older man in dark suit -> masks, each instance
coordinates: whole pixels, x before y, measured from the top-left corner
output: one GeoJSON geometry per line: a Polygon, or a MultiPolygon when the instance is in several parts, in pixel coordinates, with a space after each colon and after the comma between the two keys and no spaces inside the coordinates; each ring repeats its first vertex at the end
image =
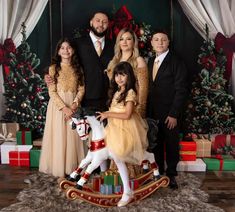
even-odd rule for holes
{"type": "Polygon", "coordinates": [[[179,117],[186,100],[188,91],[187,86],[187,72],[183,62],[178,59],[173,53],[169,51],[169,36],[165,30],[159,30],[153,34],[151,42],[153,49],[156,53],[156,57],[149,60],[148,64],[149,74],[149,90],[147,108],[147,116],[159,120],[158,145],[153,151],[157,162],[159,166],[159,170],[162,175],[165,171],[164,164],[164,145],[166,152],[166,163],[167,165],[166,174],[170,179],[169,186],[173,189],[177,189],[178,187],[175,177],[177,174],[176,167],[179,160],[179,117]]]}

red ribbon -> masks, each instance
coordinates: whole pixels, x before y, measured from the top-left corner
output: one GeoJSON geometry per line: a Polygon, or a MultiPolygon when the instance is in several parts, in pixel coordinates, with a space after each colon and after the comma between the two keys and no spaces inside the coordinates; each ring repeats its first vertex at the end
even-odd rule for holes
{"type": "Polygon", "coordinates": [[[22,143],[22,145],[25,145],[25,131],[22,131],[21,137],[22,143]]]}
{"type": "Polygon", "coordinates": [[[9,54],[12,53],[16,53],[16,48],[14,43],[12,39],[10,38],[9,38],[5,40],[3,46],[1,43],[0,46],[0,66],[1,64],[3,65],[3,69],[6,77],[7,76],[8,76],[10,72],[9,66],[10,62],[10,59],[9,54]]]}
{"type": "MultiPolygon", "coordinates": [[[[113,21],[112,19],[109,23],[109,25],[107,35],[110,39],[112,39],[117,36],[117,35],[121,29],[126,27],[131,29],[133,28],[132,25],[133,16],[132,15],[125,5],[123,5],[114,15],[113,21]]],[[[134,29],[133,29],[134,31],[136,30],[134,29]]]]}
{"type": "Polygon", "coordinates": [[[91,141],[90,144],[90,150],[91,152],[104,148],[106,145],[104,139],[103,139],[99,141],[91,141]]]}
{"type": "Polygon", "coordinates": [[[230,37],[231,38],[226,38],[224,35],[219,32],[217,34],[215,38],[215,46],[218,52],[221,48],[224,50],[227,60],[225,76],[225,79],[229,80],[231,76],[232,68],[232,64],[233,54],[235,51],[235,34],[230,37]]]}
{"type": "Polygon", "coordinates": [[[3,64],[3,69],[5,73],[6,76],[8,76],[10,72],[10,69],[8,65],[3,64]]]}
{"type": "Polygon", "coordinates": [[[26,131],[30,131],[30,129],[29,128],[24,128],[21,132],[23,133],[21,135],[22,145],[25,145],[26,143],[26,134],[25,136],[26,131]]]}
{"type": "MultiPolygon", "coordinates": [[[[216,154],[215,159],[218,159],[220,163],[219,171],[220,169],[220,171],[223,170],[223,163],[224,163],[223,159],[221,155],[217,155],[216,154]]],[[[213,158],[213,157],[212,156],[212,158],[213,158]]]]}
{"type": "Polygon", "coordinates": [[[121,6],[123,7],[119,7],[121,8],[115,13],[114,17],[114,21],[116,22],[129,21],[133,19],[133,16],[132,15],[125,5],[121,6]]]}

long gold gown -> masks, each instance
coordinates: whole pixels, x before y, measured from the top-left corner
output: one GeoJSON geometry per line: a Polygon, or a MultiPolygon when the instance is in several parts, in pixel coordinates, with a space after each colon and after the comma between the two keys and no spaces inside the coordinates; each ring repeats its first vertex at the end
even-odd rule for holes
{"type": "MultiPolygon", "coordinates": [[[[76,130],[72,130],[70,124],[69,124],[71,120],[65,122],[65,117],[61,110],[65,106],[71,106],[72,103],[75,102],[79,105],[82,98],[84,94],[84,86],[78,86],[78,78],[75,72],[70,65],[65,64],[61,62],[61,70],[57,79],[57,83],[49,86],[49,93],[50,99],[48,105],[43,140],[42,144],[42,148],[39,167],[39,171],[46,173],[51,174],[57,177],[62,177],[66,174],[70,174],[78,165],[84,157],[84,153],[83,144],[78,135],[76,130]]],[[[55,73],[55,66],[51,66],[49,69],[49,74],[52,78],[55,73]]]]}

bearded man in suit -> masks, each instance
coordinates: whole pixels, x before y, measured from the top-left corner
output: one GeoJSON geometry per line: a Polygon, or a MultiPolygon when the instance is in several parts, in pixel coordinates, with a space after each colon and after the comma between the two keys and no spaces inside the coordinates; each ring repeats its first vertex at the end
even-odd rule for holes
{"type": "Polygon", "coordinates": [[[107,109],[106,106],[108,88],[109,84],[109,80],[105,71],[109,62],[112,58],[114,54],[114,43],[110,40],[105,37],[107,30],[109,22],[108,16],[102,12],[97,12],[90,18],[90,30],[89,34],[83,37],[79,38],[77,44],[79,60],[83,68],[85,81],[85,94],[82,101],[82,106],[87,107],[93,107],[98,108],[101,110],[107,109]]]}
{"type": "Polygon", "coordinates": [[[188,91],[187,82],[187,71],[183,62],[170,51],[169,50],[169,42],[170,44],[168,33],[164,30],[159,30],[152,34],[151,44],[156,54],[156,58],[151,58],[148,63],[149,77],[149,87],[147,107],[147,117],[159,120],[159,128],[157,141],[158,145],[153,151],[156,160],[159,166],[160,175],[165,173],[170,179],[169,187],[176,190],[178,187],[175,177],[177,174],[176,167],[179,160],[179,118],[187,98],[188,91]],[[167,168],[164,167],[164,148],[166,152],[166,162],[167,168]]]}

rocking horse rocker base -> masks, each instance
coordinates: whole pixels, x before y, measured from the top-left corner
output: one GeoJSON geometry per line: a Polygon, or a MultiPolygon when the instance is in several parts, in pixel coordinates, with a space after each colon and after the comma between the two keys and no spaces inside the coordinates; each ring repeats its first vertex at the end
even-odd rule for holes
{"type": "MultiPolygon", "coordinates": [[[[82,190],[76,188],[76,182],[71,182],[64,178],[60,178],[58,181],[59,185],[60,188],[65,192],[67,197],[71,200],[80,199],[91,204],[102,207],[112,207],[117,206],[117,204],[121,198],[123,194],[115,194],[105,195],[99,192],[93,190],[91,184],[86,184],[84,185],[82,190]]],[[[163,176],[158,179],[153,177],[153,170],[151,170],[145,174],[142,175],[135,179],[136,180],[138,181],[139,187],[138,189],[134,190],[133,195],[134,193],[134,197],[133,200],[129,203],[131,203],[144,199],[153,193],[157,190],[162,187],[167,187],[169,183],[169,179],[167,176],[163,176]]]]}
{"type": "MultiPolygon", "coordinates": [[[[121,198],[123,194],[114,194],[106,195],[99,193],[101,192],[96,192],[91,189],[90,190],[86,187],[89,187],[85,185],[83,190],[79,190],[73,187],[68,187],[65,191],[67,198],[72,200],[79,199],[80,199],[91,204],[102,207],[112,207],[117,206],[117,204],[121,198]]],[[[137,189],[133,191],[133,199],[129,202],[131,203],[144,199],[153,193],[158,189],[161,187],[167,187],[169,183],[169,178],[165,176],[164,176],[157,180],[158,181],[152,180],[146,180],[144,184],[137,189]]]]}
{"type": "MultiPolygon", "coordinates": [[[[92,135],[90,143],[91,148],[89,150],[85,158],[82,160],[77,169],[74,170],[67,179],[61,178],[58,180],[59,186],[66,194],[67,198],[72,200],[76,199],[80,199],[89,203],[95,205],[103,207],[111,207],[116,206],[122,197],[121,187],[118,187],[119,192],[113,193],[115,194],[110,194],[113,186],[104,187],[100,188],[94,190],[92,184],[89,183],[89,177],[95,169],[102,164],[102,162],[108,159],[112,159],[111,155],[106,146],[104,140],[105,135],[104,132],[104,127],[102,123],[98,121],[94,115],[90,114],[84,115],[85,111],[81,109],[79,113],[76,113],[76,117],[73,117],[73,129],[76,129],[82,141],[86,141],[89,136],[89,129],[91,129],[92,135]],[[75,179],[78,174],[80,176],[83,170],[85,171],[79,180],[75,179]],[[103,191],[103,188],[110,188],[110,191],[103,191]],[[74,178],[72,182],[70,178],[74,178]],[[107,193],[109,194],[103,194],[103,192],[107,193]]],[[[137,201],[146,198],[154,192],[161,187],[167,187],[169,183],[169,178],[165,176],[160,177],[154,157],[152,153],[145,151],[144,159],[145,163],[147,160],[149,164],[149,171],[147,171],[143,165],[143,169],[148,173],[143,173],[139,176],[131,180],[136,181],[136,185],[133,193],[133,197],[129,203],[137,201]]]]}

